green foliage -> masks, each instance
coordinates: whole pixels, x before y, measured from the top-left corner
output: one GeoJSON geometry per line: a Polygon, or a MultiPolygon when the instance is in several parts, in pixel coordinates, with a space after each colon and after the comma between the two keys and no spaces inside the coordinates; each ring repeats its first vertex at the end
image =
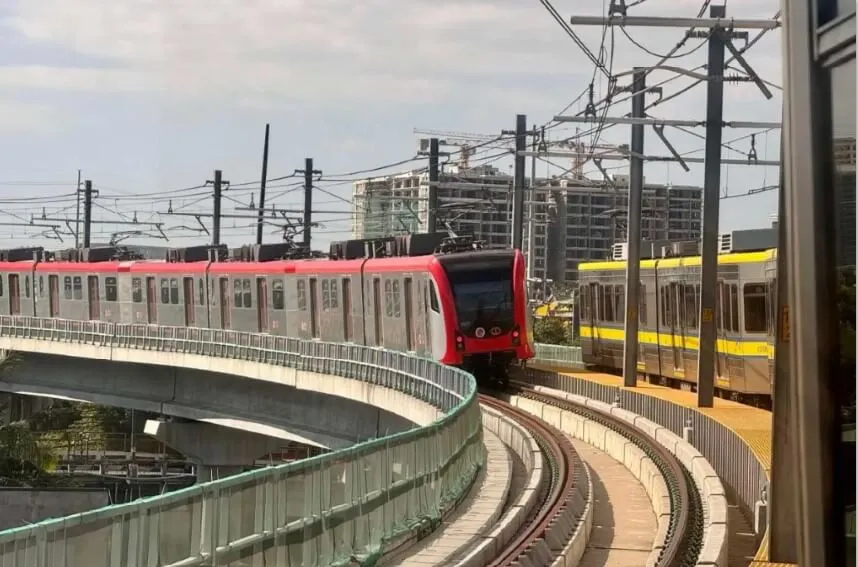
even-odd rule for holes
{"type": "Polygon", "coordinates": [[[560,345],[571,346],[575,346],[576,342],[572,339],[572,327],[563,319],[546,317],[541,319],[536,319],[533,326],[534,334],[534,341],[538,343],[560,345]]]}
{"type": "Polygon", "coordinates": [[[48,471],[55,466],[55,460],[51,452],[43,447],[39,440],[38,435],[31,431],[27,425],[22,423],[14,423],[0,428],[0,485],[7,486],[39,486],[52,485],[53,483],[48,471]]]}

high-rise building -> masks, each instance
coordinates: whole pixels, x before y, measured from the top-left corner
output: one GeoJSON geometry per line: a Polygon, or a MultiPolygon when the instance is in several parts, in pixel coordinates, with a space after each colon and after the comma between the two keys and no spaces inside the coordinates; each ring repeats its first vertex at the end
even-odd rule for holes
{"type": "MultiPolygon", "coordinates": [[[[615,175],[610,182],[585,179],[548,178],[536,179],[534,190],[527,189],[525,204],[524,251],[530,250],[528,236],[532,228],[533,240],[530,277],[564,282],[577,279],[577,263],[608,257],[613,243],[625,240],[625,220],[628,192],[628,175],[615,175]]],[[[452,168],[439,176],[437,221],[439,229],[447,228],[458,234],[471,234],[492,246],[509,246],[511,241],[511,218],[513,177],[488,164],[463,170],[452,168]]],[[[354,182],[352,238],[369,238],[427,230],[428,175],[424,173],[405,173],[354,182]]],[[[702,189],[698,187],[645,184],[642,207],[642,238],[646,240],[692,240],[701,238],[702,189]]]]}

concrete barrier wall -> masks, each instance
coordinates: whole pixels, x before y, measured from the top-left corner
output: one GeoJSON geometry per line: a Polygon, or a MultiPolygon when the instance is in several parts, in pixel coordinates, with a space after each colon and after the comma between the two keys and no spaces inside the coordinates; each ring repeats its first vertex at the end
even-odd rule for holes
{"type": "MultiPolygon", "coordinates": [[[[639,429],[671,452],[690,473],[700,495],[704,511],[704,527],[703,546],[696,565],[726,567],[728,539],[727,522],[727,502],[723,485],[712,467],[693,446],[663,427],[630,411],[599,401],[568,393],[537,386],[537,390],[618,418],[639,429]]],[[[671,509],[668,491],[660,472],[652,461],[635,446],[614,432],[570,412],[565,412],[560,409],[519,398],[524,404],[523,409],[527,409],[527,403],[538,404],[527,411],[541,411],[540,415],[548,422],[569,420],[575,424],[573,435],[599,448],[605,447],[606,451],[623,464],[640,480],[649,495],[658,519],[658,532],[655,544],[657,549],[663,544],[671,509]],[[577,425],[584,420],[588,425],[577,425]]]]}

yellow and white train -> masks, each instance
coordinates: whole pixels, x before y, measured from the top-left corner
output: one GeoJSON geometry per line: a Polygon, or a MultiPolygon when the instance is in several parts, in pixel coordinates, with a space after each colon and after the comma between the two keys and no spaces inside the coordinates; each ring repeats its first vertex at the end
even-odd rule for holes
{"type": "MultiPolygon", "coordinates": [[[[717,395],[756,405],[769,406],[774,365],[774,337],[777,281],[775,247],[759,250],[743,250],[719,254],[715,317],[717,330],[716,383],[717,395]]],[[[639,314],[638,371],[653,382],[690,390],[697,382],[697,363],[699,348],[700,280],[701,260],[700,255],[646,259],[641,261],[641,294],[639,314]]],[[[580,321],[580,339],[583,361],[588,365],[622,371],[624,336],[626,260],[583,263],[579,265],[580,321]]]]}

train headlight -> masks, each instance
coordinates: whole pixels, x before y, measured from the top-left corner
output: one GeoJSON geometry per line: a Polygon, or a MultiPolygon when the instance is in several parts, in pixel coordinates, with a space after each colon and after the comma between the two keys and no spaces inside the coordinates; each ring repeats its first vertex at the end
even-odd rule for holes
{"type": "Polygon", "coordinates": [[[520,345],[520,330],[519,326],[517,326],[513,329],[512,334],[512,343],[515,347],[520,345]]]}
{"type": "Polygon", "coordinates": [[[456,347],[457,351],[462,351],[465,347],[464,342],[464,338],[461,334],[457,332],[456,335],[456,347]]]}

